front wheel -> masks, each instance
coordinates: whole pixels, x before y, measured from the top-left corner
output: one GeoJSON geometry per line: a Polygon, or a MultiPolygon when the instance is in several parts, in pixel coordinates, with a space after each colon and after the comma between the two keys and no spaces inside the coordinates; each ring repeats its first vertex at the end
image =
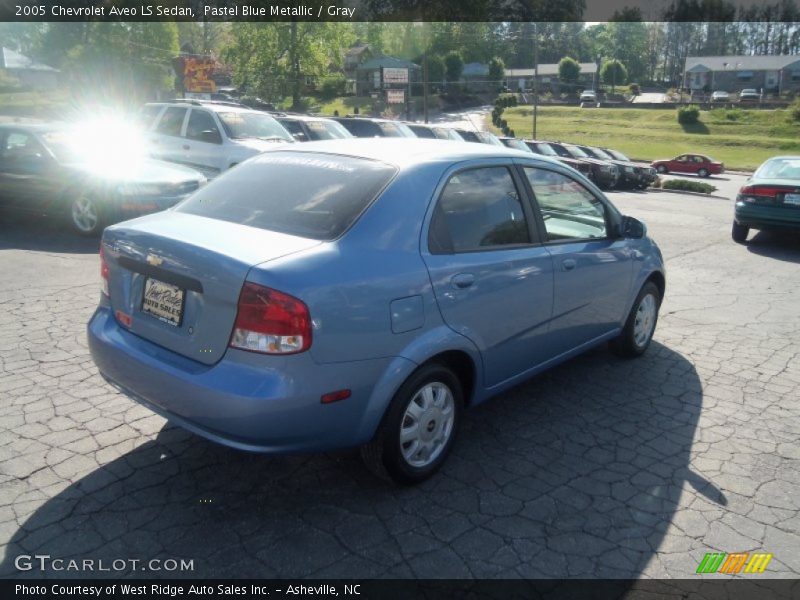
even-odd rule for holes
{"type": "Polygon", "coordinates": [[[742,225],[735,221],[734,220],[732,227],[731,235],[733,240],[738,243],[745,243],[747,239],[749,232],[750,228],[748,226],[742,225]]]}
{"type": "Polygon", "coordinates": [[[698,171],[698,175],[703,178],[705,178],[709,177],[710,174],[708,170],[703,168],[699,170],[698,171]]]}
{"type": "Polygon", "coordinates": [[[94,197],[87,193],[80,191],[70,203],[69,214],[70,223],[74,231],[83,236],[90,236],[97,235],[103,228],[101,213],[100,209],[94,197]]]}
{"type": "Polygon", "coordinates": [[[642,355],[649,347],[657,322],[661,299],[661,295],[657,286],[650,280],[641,289],[634,303],[622,332],[612,343],[612,347],[616,353],[628,357],[634,357],[642,355]]]}
{"type": "Polygon", "coordinates": [[[662,165],[658,165],[656,168],[657,172],[661,174],[664,174],[668,172],[668,170],[666,166],[662,165]]]}
{"type": "Polygon", "coordinates": [[[463,404],[463,394],[460,382],[454,373],[444,365],[434,363],[422,367],[408,378],[395,395],[374,439],[361,449],[362,457],[369,468],[378,475],[387,475],[397,483],[414,484],[427,479],[439,469],[451,451],[458,430],[463,404]]]}

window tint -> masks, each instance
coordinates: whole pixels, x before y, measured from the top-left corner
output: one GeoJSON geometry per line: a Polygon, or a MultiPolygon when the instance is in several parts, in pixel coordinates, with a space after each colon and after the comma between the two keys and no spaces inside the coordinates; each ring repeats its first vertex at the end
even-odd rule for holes
{"type": "Polygon", "coordinates": [[[353,120],[346,119],[339,122],[356,137],[374,137],[380,135],[380,131],[374,123],[367,121],[353,119],[353,120]]]}
{"type": "Polygon", "coordinates": [[[218,128],[211,114],[203,110],[192,109],[187,126],[186,137],[189,139],[211,143],[222,143],[222,139],[218,128]]]}
{"type": "Polygon", "coordinates": [[[456,174],[447,183],[438,202],[430,227],[429,246],[432,253],[470,252],[494,247],[530,243],[530,234],[519,195],[510,172],[506,167],[492,167],[469,170],[456,174]]]}
{"type": "Polygon", "coordinates": [[[177,211],[319,240],[329,240],[340,237],[383,189],[395,173],[395,168],[382,162],[318,153],[276,151],[263,154],[242,163],[201,189],[177,207],[177,211]]]}
{"type": "Polygon", "coordinates": [[[569,239],[594,239],[607,237],[607,231],[604,205],[579,183],[562,174],[547,170],[526,167],[524,170],[532,188],[544,221],[548,242],[569,239]]]}
{"type": "Polygon", "coordinates": [[[168,107],[162,115],[160,120],[156,128],[156,132],[166,135],[175,136],[179,136],[181,131],[182,125],[187,109],[179,107],[168,107]]]}

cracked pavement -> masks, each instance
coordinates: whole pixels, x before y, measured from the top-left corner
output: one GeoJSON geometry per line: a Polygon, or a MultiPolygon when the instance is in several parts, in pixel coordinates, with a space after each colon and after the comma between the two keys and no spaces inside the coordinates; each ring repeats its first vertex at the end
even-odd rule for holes
{"type": "MultiPolygon", "coordinates": [[[[63,559],[193,558],[195,577],[466,577],[692,578],[705,552],[764,551],[774,555],[764,576],[794,578],[800,576],[800,285],[800,242],[796,236],[759,233],[747,247],[730,241],[731,201],[657,192],[611,194],[621,211],[643,219],[665,253],[669,284],[654,342],[646,356],[629,362],[600,347],[468,412],[455,451],[440,474],[417,488],[398,488],[370,476],[354,451],[272,458],[230,450],[180,430],[113,390],[100,378],[88,354],[84,329],[100,294],[96,240],[80,240],[32,219],[0,220],[0,517],[0,577],[77,577],[81,572],[17,571],[13,559],[20,554],[44,554],[63,559]]],[[[112,575],[177,576],[182,573],[123,571],[112,575]]]]}

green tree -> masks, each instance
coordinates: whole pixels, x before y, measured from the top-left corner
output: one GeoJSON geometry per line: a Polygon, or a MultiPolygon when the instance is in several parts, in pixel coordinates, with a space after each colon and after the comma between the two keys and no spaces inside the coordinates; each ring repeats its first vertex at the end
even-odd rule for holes
{"type": "Polygon", "coordinates": [[[558,66],[559,79],[562,81],[573,84],[577,81],[580,75],[581,68],[579,63],[574,59],[570,57],[564,57],[559,61],[558,66]]]}
{"type": "Polygon", "coordinates": [[[240,23],[231,31],[231,41],[223,51],[223,58],[233,67],[235,83],[241,88],[271,100],[279,100],[286,95],[291,96],[293,107],[299,107],[305,78],[319,79],[341,64],[344,51],[354,40],[353,28],[331,22],[295,22],[284,23],[240,23]]]}
{"type": "Polygon", "coordinates": [[[445,77],[447,81],[451,83],[456,82],[460,79],[463,71],[464,63],[463,59],[460,53],[456,51],[451,51],[444,57],[445,71],[445,77]]]}
{"type": "Polygon", "coordinates": [[[505,76],[505,65],[503,61],[500,57],[493,57],[488,64],[488,77],[490,82],[496,86],[499,87],[505,76]]]}
{"type": "Polygon", "coordinates": [[[604,83],[612,85],[612,90],[617,85],[624,85],[627,81],[628,74],[625,65],[618,60],[606,60],[603,64],[600,71],[600,75],[604,83]]]}

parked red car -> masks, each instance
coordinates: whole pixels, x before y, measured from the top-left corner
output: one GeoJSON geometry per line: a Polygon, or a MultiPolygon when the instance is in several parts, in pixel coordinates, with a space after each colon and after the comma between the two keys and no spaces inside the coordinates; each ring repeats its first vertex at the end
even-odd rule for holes
{"type": "Polygon", "coordinates": [[[701,177],[708,177],[712,174],[721,174],[724,170],[724,164],[720,162],[715,161],[708,156],[695,154],[683,154],[672,159],[652,161],[651,165],[660,173],[674,172],[695,174],[701,177]]]}

